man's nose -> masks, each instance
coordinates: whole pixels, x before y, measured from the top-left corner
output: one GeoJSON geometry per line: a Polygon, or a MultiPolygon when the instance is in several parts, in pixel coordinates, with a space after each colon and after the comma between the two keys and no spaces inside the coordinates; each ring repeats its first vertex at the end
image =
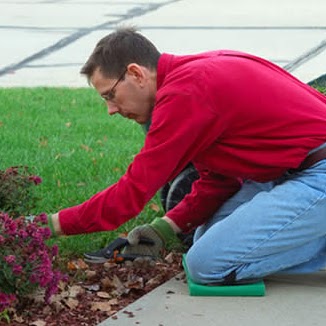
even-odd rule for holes
{"type": "Polygon", "coordinates": [[[119,110],[117,106],[113,104],[107,104],[108,110],[108,114],[111,115],[112,115],[119,112],[119,110]]]}

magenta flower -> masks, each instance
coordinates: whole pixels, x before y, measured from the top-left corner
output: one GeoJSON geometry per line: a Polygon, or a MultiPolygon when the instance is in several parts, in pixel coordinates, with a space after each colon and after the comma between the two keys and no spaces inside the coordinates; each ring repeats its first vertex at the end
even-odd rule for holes
{"type": "Polygon", "coordinates": [[[34,222],[43,224],[47,224],[48,222],[48,218],[46,214],[44,213],[42,213],[40,214],[34,218],[34,222]]]}
{"type": "Polygon", "coordinates": [[[13,273],[16,275],[20,275],[22,273],[23,269],[24,268],[20,265],[14,265],[12,269],[13,273]]]}
{"type": "Polygon", "coordinates": [[[16,259],[17,258],[13,255],[7,255],[9,256],[5,256],[4,259],[9,265],[13,265],[11,264],[15,263],[16,259]]]}
{"type": "Polygon", "coordinates": [[[16,296],[13,294],[8,294],[0,292],[0,313],[6,309],[6,308],[10,307],[12,303],[16,300],[16,296]]]}
{"type": "Polygon", "coordinates": [[[42,178],[38,176],[30,176],[30,181],[34,182],[35,185],[37,185],[41,183],[42,183],[42,178]]]}
{"type": "Polygon", "coordinates": [[[17,229],[17,225],[14,220],[7,220],[5,224],[5,232],[6,232],[10,235],[14,235],[16,233],[17,229]]]}
{"type": "Polygon", "coordinates": [[[50,235],[50,229],[43,226],[43,222],[47,219],[46,213],[38,216],[32,221],[27,223],[24,217],[13,219],[6,214],[0,212],[0,242],[1,246],[0,255],[0,289],[6,289],[6,293],[0,293],[0,313],[5,309],[13,305],[15,300],[20,301],[25,295],[30,294],[38,288],[45,288],[45,294],[44,300],[48,303],[52,294],[56,293],[59,288],[59,282],[68,278],[59,271],[53,269],[53,263],[58,253],[58,246],[47,246],[46,241],[50,235]],[[2,270],[6,270],[6,273],[1,273],[2,270]]]}
{"type": "Polygon", "coordinates": [[[57,256],[59,251],[59,249],[57,245],[53,245],[52,248],[52,256],[57,256]]]}

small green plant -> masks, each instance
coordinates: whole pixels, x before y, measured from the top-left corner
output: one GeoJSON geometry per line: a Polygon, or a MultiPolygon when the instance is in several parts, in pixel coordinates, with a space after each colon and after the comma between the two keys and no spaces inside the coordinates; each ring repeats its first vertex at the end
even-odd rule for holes
{"type": "MultiPolygon", "coordinates": [[[[10,297],[7,295],[0,293],[0,321],[5,320],[9,325],[10,321],[10,317],[9,314],[8,309],[4,309],[2,312],[1,309],[2,309],[1,306],[10,306],[12,302],[11,301],[10,297]]],[[[14,301],[13,299],[12,301],[14,301]]]]}
{"type": "Polygon", "coordinates": [[[28,167],[20,166],[11,167],[2,172],[0,169],[0,210],[5,212],[9,214],[13,217],[17,217],[23,215],[28,215],[35,206],[36,200],[33,190],[33,186],[39,184],[43,181],[39,176],[33,175],[29,173],[28,167]]]}
{"type": "Polygon", "coordinates": [[[46,240],[50,238],[51,232],[49,228],[44,226],[48,223],[46,214],[40,214],[31,222],[27,222],[24,217],[13,219],[8,214],[0,213],[0,245],[1,249],[0,256],[0,312],[5,318],[5,310],[17,301],[19,302],[25,297],[41,287],[45,290],[44,299],[46,303],[49,303],[50,297],[57,292],[60,281],[65,281],[67,277],[59,271],[53,269],[53,265],[59,249],[56,245],[50,246],[46,245],[46,240]]]}

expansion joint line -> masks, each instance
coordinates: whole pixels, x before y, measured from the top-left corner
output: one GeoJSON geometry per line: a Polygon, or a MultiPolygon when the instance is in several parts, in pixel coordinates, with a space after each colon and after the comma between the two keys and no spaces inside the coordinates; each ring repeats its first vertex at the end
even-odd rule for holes
{"type": "Polygon", "coordinates": [[[326,40],[323,40],[319,45],[315,47],[304,53],[303,54],[284,66],[283,68],[286,70],[290,72],[293,71],[306,62],[310,60],[315,57],[326,49],[326,40]]]}

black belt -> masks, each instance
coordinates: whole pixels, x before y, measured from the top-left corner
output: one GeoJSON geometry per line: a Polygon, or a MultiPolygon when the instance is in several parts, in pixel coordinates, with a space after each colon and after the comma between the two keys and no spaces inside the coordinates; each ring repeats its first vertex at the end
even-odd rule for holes
{"type": "Polygon", "coordinates": [[[308,155],[302,162],[299,166],[298,168],[292,170],[297,171],[301,171],[306,169],[310,167],[316,163],[324,159],[326,159],[326,147],[324,147],[308,155]]]}

